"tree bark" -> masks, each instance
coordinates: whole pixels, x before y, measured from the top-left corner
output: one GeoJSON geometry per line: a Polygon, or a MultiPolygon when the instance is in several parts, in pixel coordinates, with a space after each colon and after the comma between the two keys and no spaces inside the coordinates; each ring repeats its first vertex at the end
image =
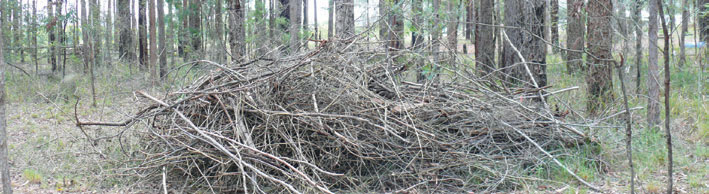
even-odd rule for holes
{"type": "Polygon", "coordinates": [[[642,49],[642,37],[643,33],[642,28],[642,22],[641,18],[642,4],[643,1],[635,1],[633,8],[633,20],[635,24],[634,26],[636,38],[635,41],[635,54],[636,74],[635,78],[636,88],[636,93],[639,94],[641,93],[641,76],[642,56],[643,58],[642,49]]]}
{"type": "Polygon", "coordinates": [[[57,69],[56,49],[55,47],[57,43],[56,38],[56,32],[54,28],[56,25],[57,19],[54,14],[54,3],[52,0],[48,0],[47,9],[49,22],[46,26],[46,32],[48,33],[49,54],[49,62],[51,65],[51,69],[54,73],[57,69]]]}
{"type": "MultiPolygon", "coordinates": [[[[318,18],[317,11],[318,9],[317,4],[317,0],[313,0],[314,23],[314,27],[315,39],[320,39],[320,35],[318,23],[318,18]]],[[[368,14],[368,10],[367,8],[367,12],[368,14]]]]}
{"type": "Polygon", "coordinates": [[[135,61],[135,55],[132,42],[133,38],[133,32],[131,29],[131,24],[132,16],[130,12],[130,4],[129,0],[118,0],[118,6],[117,6],[120,17],[118,21],[119,23],[118,27],[120,28],[119,47],[119,52],[120,58],[124,60],[127,63],[131,63],[135,61]]]}
{"type": "Polygon", "coordinates": [[[566,61],[567,73],[570,74],[577,72],[584,69],[583,53],[585,42],[585,8],[583,0],[567,0],[567,6],[569,7],[567,10],[567,18],[568,22],[567,27],[567,42],[566,61]]]}
{"type": "Polygon", "coordinates": [[[546,4],[545,0],[514,0],[505,3],[505,11],[504,20],[505,26],[516,27],[520,28],[508,28],[502,29],[507,36],[503,42],[503,49],[501,61],[501,68],[505,68],[506,80],[513,85],[522,85],[527,88],[536,88],[546,86],[547,80],[545,60],[546,58],[547,46],[544,41],[545,39],[545,15],[544,15],[546,4]],[[527,63],[522,63],[523,59],[527,63]],[[519,55],[524,58],[521,60],[519,55]]]}
{"type": "Polygon", "coordinates": [[[494,25],[493,17],[494,13],[494,0],[480,0],[480,7],[476,12],[479,24],[476,24],[475,31],[475,47],[476,69],[480,77],[489,75],[496,68],[495,61],[495,40],[494,27],[491,26],[494,25]]]}
{"type": "Polygon", "coordinates": [[[649,40],[648,49],[649,47],[648,56],[648,72],[646,82],[648,90],[648,98],[647,121],[650,128],[654,127],[660,123],[659,90],[660,86],[659,85],[658,60],[658,47],[657,43],[658,37],[657,35],[658,31],[658,0],[650,0],[648,3],[648,11],[650,15],[648,22],[648,42],[649,40]]]}
{"type": "Polygon", "coordinates": [[[244,21],[242,4],[241,0],[232,0],[229,5],[230,9],[229,10],[230,37],[231,59],[232,63],[239,63],[243,57],[244,49],[244,28],[243,23],[244,21]]]}
{"type": "MultiPolygon", "coordinates": [[[[389,24],[392,27],[388,29],[388,34],[390,42],[389,46],[389,50],[396,51],[400,50],[404,48],[404,43],[403,39],[404,33],[404,15],[400,12],[396,11],[389,14],[389,24]]],[[[387,0],[391,3],[390,7],[397,6],[401,6],[401,0],[387,0]]]]}
{"type": "Polygon", "coordinates": [[[587,106],[587,110],[591,115],[595,115],[607,107],[611,106],[611,101],[613,97],[612,76],[612,64],[613,57],[611,53],[612,45],[612,39],[613,31],[611,24],[613,5],[611,0],[596,0],[594,1],[589,1],[587,8],[588,18],[588,48],[589,52],[593,57],[588,58],[590,62],[586,76],[588,100],[587,106]]]}
{"type": "MultiPolygon", "coordinates": [[[[331,40],[334,34],[334,8],[335,10],[334,1],[336,0],[329,0],[328,19],[328,40],[331,40]]],[[[380,10],[380,17],[383,16],[381,15],[382,11],[380,10]]],[[[380,30],[380,36],[381,34],[381,28],[380,30]]],[[[380,8],[381,9],[381,5],[380,8]]]]}
{"type": "Polygon", "coordinates": [[[336,27],[336,31],[338,39],[346,39],[351,37],[355,34],[354,11],[354,0],[339,0],[336,2],[337,10],[336,8],[337,14],[336,13],[337,20],[336,27]]]}
{"type": "MultiPolygon", "coordinates": [[[[6,66],[5,62],[3,48],[4,50],[3,38],[0,38],[0,104],[0,170],[0,174],[2,179],[3,193],[8,194],[12,194],[12,190],[10,174],[10,168],[9,164],[7,137],[8,139],[7,129],[6,114],[6,110],[5,103],[6,105],[5,82],[5,72],[6,66]]],[[[4,18],[0,18],[0,27],[2,27],[4,18]]],[[[5,4],[7,0],[0,0],[0,4],[5,4]]],[[[0,28],[3,32],[7,32],[5,28],[0,28]]]]}
{"type": "Polygon", "coordinates": [[[435,62],[438,60],[438,53],[440,49],[440,44],[442,27],[440,23],[440,0],[433,0],[432,2],[433,16],[433,28],[431,34],[431,51],[435,62]]]}
{"type": "Polygon", "coordinates": [[[95,89],[94,80],[95,82],[94,76],[95,56],[94,49],[92,48],[94,43],[90,38],[90,33],[92,33],[95,26],[91,25],[89,22],[88,10],[86,8],[86,4],[85,0],[81,0],[81,15],[82,31],[82,35],[84,42],[83,51],[84,49],[84,60],[85,66],[87,66],[89,70],[91,79],[92,106],[96,106],[95,89]]]}
{"type": "Polygon", "coordinates": [[[302,23],[303,31],[308,31],[308,0],[302,0],[302,23]]]}
{"type": "Polygon", "coordinates": [[[33,50],[32,56],[34,61],[35,67],[35,74],[37,75],[39,74],[38,55],[38,43],[37,39],[38,33],[37,12],[36,5],[37,0],[33,0],[32,3],[32,18],[31,22],[32,30],[31,42],[34,47],[33,50]]]}
{"type": "Polygon", "coordinates": [[[24,52],[21,39],[23,31],[22,32],[22,27],[20,24],[22,20],[23,15],[22,14],[22,8],[21,1],[15,0],[14,1],[15,5],[13,11],[13,25],[14,39],[13,44],[16,49],[15,50],[15,54],[19,54],[20,60],[23,64],[24,62],[24,52]]]}
{"type": "Polygon", "coordinates": [[[203,42],[202,41],[202,30],[201,26],[202,26],[201,10],[202,0],[192,0],[190,7],[190,29],[191,33],[190,37],[191,41],[191,56],[190,56],[192,60],[203,59],[202,46],[203,42]]]}
{"type": "Polygon", "coordinates": [[[164,80],[167,71],[167,67],[166,56],[168,49],[166,46],[166,34],[165,29],[164,6],[164,0],[157,0],[157,16],[159,36],[158,37],[159,50],[156,53],[159,54],[159,76],[161,80],[164,80]]]}
{"type": "Polygon", "coordinates": [[[458,6],[458,0],[448,0],[447,7],[448,11],[447,34],[447,41],[448,45],[447,46],[449,53],[449,65],[453,65],[455,62],[455,56],[457,52],[457,35],[459,23],[458,6]]]}
{"type": "Polygon", "coordinates": [[[555,53],[558,51],[557,46],[559,46],[559,29],[558,31],[559,16],[558,12],[559,8],[559,0],[551,0],[550,3],[550,10],[551,22],[550,20],[551,26],[551,43],[553,47],[553,49],[552,49],[555,53]]]}
{"type": "MultiPolygon", "coordinates": [[[[224,38],[223,40],[224,34],[222,16],[222,8],[223,10],[222,1],[220,0],[216,0],[215,11],[215,35],[217,43],[216,44],[217,48],[216,55],[216,62],[221,63],[223,63],[225,57],[224,53],[226,49],[227,48],[222,45],[225,45],[224,38]]],[[[256,17],[258,21],[261,21],[261,17],[256,17]]],[[[257,2],[257,6],[262,3],[257,2]]],[[[258,26],[262,25],[259,23],[257,23],[258,26]]]]}
{"type": "Polygon", "coordinates": [[[290,43],[289,50],[294,53],[298,51],[301,43],[300,38],[301,22],[301,7],[302,1],[300,0],[291,0],[289,1],[290,19],[290,27],[289,31],[290,35],[290,43]]]}
{"type": "MultiPolygon", "coordinates": [[[[187,59],[187,53],[186,49],[188,44],[191,42],[189,36],[189,9],[190,11],[189,6],[188,0],[182,0],[181,6],[178,6],[179,12],[179,20],[182,21],[182,26],[179,31],[178,48],[179,55],[185,60],[187,59]]],[[[176,5],[180,5],[178,2],[176,5]]]]}
{"type": "Polygon", "coordinates": [[[475,23],[474,19],[475,19],[474,15],[475,5],[474,7],[475,1],[473,0],[463,0],[466,2],[465,5],[466,10],[465,35],[466,40],[470,40],[473,38],[473,34],[475,25],[474,23],[475,23]]]}
{"type": "Polygon", "coordinates": [[[107,63],[110,67],[112,60],[112,58],[110,50],[111,50],[113,43],[113,33],[114,35],[113,28],[113,23],[112,18],[113,20],[112,13],[113,13],[112,8],[112,4],[113,6],[112,0],[108,0],[107,5],[108,3],[108,9],[106,19],[106,27],[105,40],[105,44],[106,52],[105,50],[106,60],[107,63]]]}
{"type": "Polygon", "coordinates": [[[92,19],[92,39],[94,42],[92,46],[93,50],[93,59],[94,57],[93,64],[96,65],[100,65],[100,62],[103,62],[100,51],[102,38],[100,37],[103,36],[101,29],[102,25],[100,19],[100,7],[99,0],[90,0],[90,11],[92,19]]]}
{"type": "Polygon", "coordinates": [[[138,26],[139,52],[139,61],[141,70],[147,70],[145,69],[149,66],[148,59],[147,36],[146,21],[146,0],[139,0],[138,26]]]}
{"type": "Polygon", "coordinates": [[[156,37],[157,36],[156,29],[156,15],[155,0],[148,0],[149,28],[149,53],[150,57],[149,62],[149,66],[151,77],[154,81],[159,79],[157,72],[157,67],[158,53],[156,37]]]}

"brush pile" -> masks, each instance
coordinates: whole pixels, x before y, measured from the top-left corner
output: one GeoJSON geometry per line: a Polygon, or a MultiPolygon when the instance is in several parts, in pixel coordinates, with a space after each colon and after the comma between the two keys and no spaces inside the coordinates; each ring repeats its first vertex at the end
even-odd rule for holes
{"type": "Polygon", "coordinates": [[[324,193],[353,191],[388,192],[439,191],[460,192],[474,190],[509,188],[517,186],[525,178],[524,169],[549,160],[531,141],[547,150],[584,141],[584,137],[572,128],[561,125],[551,112],[520,103],[520,94],[497,93],[473,79],[461,77],[447,83],[434,79],[421,83],[403,82],[402,69],[393,67],[393,57],[373,52],[344,52],[325,45],[313,51],[275,60],[257,60],[231,66],[202,61],[216,69],[187,87],[159,99],[144,94],[153,105],[144,109],[136,120],[149,121],[151,125],[141,139],[140,171],[160,183],[164,173],[169,187],[200,188],[216,192],[270,193],[324,193]]]}

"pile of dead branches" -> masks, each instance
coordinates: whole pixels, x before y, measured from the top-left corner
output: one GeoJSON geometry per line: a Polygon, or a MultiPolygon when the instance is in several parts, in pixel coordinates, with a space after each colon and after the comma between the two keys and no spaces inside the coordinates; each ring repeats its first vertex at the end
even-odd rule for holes
{"type": "Polygon", "coordinates": [[[463,76],[455,81],[436,78],[417,83],[407,82],[403,75],[410,64],[392,65],[406,57],[371,52],[343,51],[323,44],[317,50],[272,60],[262,58],[240,64],[226,65],[203,61],[199,64],[215,67],[215,71],[202,77],[188,87],[171,93],[164,100],[140,92],[152,106],[147,107],[132,121],[149,121],[151,125],[141,138],[140,171],[159,182],[164,180],[169,187],[201,188],[216,192],[275,193],[285,192],[302,193],[349,191],[391,192],[396,191],[462,191],[516,187],[525,178],[524,169],[549,160],[546,150],[582,143],[585,136],[574,128],[564,125],[544,103],[528,99],[529,93],[495,92],[474,79],[463,76]]]}

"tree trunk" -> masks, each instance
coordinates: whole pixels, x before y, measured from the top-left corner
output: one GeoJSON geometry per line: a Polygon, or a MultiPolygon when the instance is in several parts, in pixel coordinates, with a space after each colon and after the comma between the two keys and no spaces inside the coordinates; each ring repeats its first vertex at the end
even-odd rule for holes
{"type": "Polygon", "coordinates": [[[458,6],[458,0],[449,0],[447,4],[448,14],[447,39],[447,43],[448,43],[447,47],[449,52],[449,65],[453,65],[455,61],[455,56],[457,52],[457,35],[459,23],[458,6]]]}
{"type": "Polygon", "coordinates": [[[84,61],[85,65],[89,67],[89,70],[91,78],[91,91],[93,100],[91,105],[96,106],[95,92],[94,77],[93,67],[95,66],[95,55],[93,47],[93,41],[91,41],[89,33],[93,31],[93,26],[89,23],[88,12],[86,8],[86,2],[83,0],[81,0],[81,15],[82,31],[82,35],[84,42],[83,51],[84,49],[84,61]]]}
{"type": "Polygon", "coordinates": [[[106,19],[106,27],[105,40],[105,44],[106,52],[105,50],[106,61],[109,66],[111,65],[112,59],[110,50],[111,50],[113,43],[113,33],[114,35],[113,28],[113,19],[112,15],[113,11],[112,10],[112,6],[113,4],[111,0],[108,0],[107,4],[108,8],[106,19]]]}
{"type": "MultiPolygon", "coordinates": [[[[317,11],[318,9],[317,4],[317,0],[313,0],[314,23],[314,29],[315,39],[319,39],[321,38],[320,35],[318,23],[318,18],[317,11]]],[[[367,12],[368,14],[368,10],[367,8],[367,12]]]]}
{"type": "Polygon", "coordinates": [[[567,18],[568,22],[567,27],[567,44],[566,59],[567,73],[570,74],[574,73],[584,69],[583,52],[584,47],[585,43],[585,14],[584,12],[585,8],[583,0],[567,0],[567,6],[569,7],[567,10],[567,18]]]}
{"type": "Polygon", "coordinates": [[[57,63],[56,54],[56,49],[55,47],[57,43],[56,38],[56,32],[54,28],[56,25],[57,19],[54,15],[54,3],[52,0],[48,0],[47,9],[49,22],[46,26],[46,32],[48,33],[49,54],[49,62],[51,65],[51,69],[53,73],[57,70],[57,66],[56,61],[57,63]]]}
{"type": "MultiPolygon", "coordinates": [[[[189,6],[190,8],[188,1],[190,0],[182,0],[182,3],[180,7],[178,7],[179,11],[179,20],[182,21],[182,27],[179,31],[180,35],[179,36],[178,50],[179,54],[183,59],[183,60],[187,60],[187,54],[188,52],[186,51],[187,45],[191,42],[189,38],[189,10],[190,12],[189,6]]],[[[176,4],[179,5],[181,4],[176,4]]]]}
{"type": "Polygon", "coordinates": [[[559,8],[559,0],[551,0],[550,2],[551,30],[551,43],[553,47],[554,48],[552,50],[556,53],[559,49],[556,48],[559,46],[559,29],[558,31],[559,16],[558,12],[559,8]]]}
{"type": "MultiPolygon", "coordinates": [[[[216,62],[220,63],[224,63],[225,54],[224,54],[226,47],[224,46],[225,44],[223,37],[224,34],[222,16],[222,12],[223,8],[221,0],[216,0],[215,11],[215,31],[217,44],[216,45],[218,49],[217,50],[215,54],[216,54],[216,62]]],[[[260,17],[256,17],[260,22],[260,17]]],[[[262,25],[259,23],[257,23],[258,26],[262,25]]],[[[259,6],[259,3],[257,3],[257,6],[259,6]]]]}
{"type": "Polygon", "coordinates": [[[290,17],[290,27],[289,31],[290,35],[290,44],[289,48],[291,52],[295,52],[294,53],[298,51],[301,43],[300,41],[301,19],[301,7],[302,1],[300,0],[291,0],[289,1],[290,17]]]}
{"type": "Polygon", "coordinates": [[[117,6],[120,17],[118,21],[120,24],[117,26],[120,28],[119,47],[119,52],[120,58],[124,60],[127,63],[131,63],[135,61],[135,53],[133,53],[133,46],[132,42],[133,38],[133,32],[131,29],[131,24],[132,16],[130,13],[130,4],[129,0],[118,0],[118,6],[117,6]]]}
{"type": "Polygon", "coordinates": [[[647,121],[650,128],[660,123],[659,90],[660,86],[659,85],[658,60],[658,48],[657,44],[658,36],[657,37],[658,29],[658,0],[650,0],[648,3],[648,11],[650,15],[648,22],[648,42],[649,40],[648,49],[649,47],[648,56],[648,73],[646,81],[648,92],[648,98],[647,121]]]}
{"type": "Polygon", "coordinates": [[[440,48],[440,44],[442,27],[440,23],[440,0],[433,0],[432,2],[433,16],[433,28],[431,34],[431,42],[430,40],[431,47],[431,51],[435,62],[436,61],[437,61],[440,48]]]}
{"type": "Polygon", "coordinates": [[[148,0],[149,27],[149,63],[148,67],[149,67],[152,80],[154,81],[159,79],[157,72],[157,53],[158,53],[156,37],[157,36],[156,29],[156,15],[155,0],[148,0]]]}
{"type": "MultiPolygon", "coordinates": [[[[699,32],[701,39],[701,41],[705,42],[709,42],[709,14],[699,14],[699,27],[700,31],[699,32]]],[[[695,6],[698,8],[700,13],[708,13],[709,11],[709,6],[706,5],[709,4],[709,0],[697,0],[697,1],[700,5],[695,6]]]]}
{"type": "Polygon", "coordinates": [[[477,15],[476,17],[479,23],[475,28],[475,47],[476,69],[480,76],[486,76],[491,73],[496,68],[495,61],[495,40],[494,27],[491,26],[495,24],[493,19],[494,11],[494,6],[495,0],[480,0],[480,8],[475,12],[477,15]]]}
{"type": "Polygon", "coordinates": [[[389,37],[388,36],[390,25],[391,25],[389,19],[389,10],[390,6],[389,5],[391,0],[379,0],[378,4],[378,8],[380,20],[379,34],[380,40],[384,42],[384,45],[385,49],[389,45],[388,41],[390,41],[389,37]]]}
{"type": "Polygon", "coordinates": [[[642,34],[643,36],[641,15],[642,7],[642,1],[635,1],[635,4],[633,8],[633,20],[635,24],[634,26],[636,38],[635,41],[635,54],[636,74],[635,78],[636,82],[636,93],[639,94],[641,93],[641,76],[642,56],[643,58],[642,49],[642,34]]]}
{"type": "Polygon", "coordinates": [[[139,30],[138,29],[139,49],[139,61],[141,70],[146,70],[149,64],[148,63],[148,52],[147,48],[148,44],[147,40],[146,17],[146,0],[139,0],[138,26],[139,30]]]}
{"type": "Polygon", "coordinates": [[[595,115],[606,108],[611,106],[611,101],[613,97],[612,76],[612,64],[613,57],[611,53],[612,47],[612,39],[613,31],[611,24],[613,5],[611,0],[598,0],[594,1],[589,1],[587,8],[588,20],[588,49],[590,54],[594,56],[589,59],[588,71],[586,76],[588,100],[587,109],[591,115],[595,115]]]}
{"type": "Polygon", "coordinates": [[[31,21],[32,31],[31,42],[34,47],[33,48],[32,56],[34,61],[35,67],[35,74],[37,75],[39,74],[38,55],[38,43],[37,39],[38,33],[37,12],[36,5],[37,0],[33,0],[32,3],[32,17],[31,21]]]}
{"type": "MultiPolygon", "coordinates": [[[[403,49],[404,45],[403,37],[404,35],[404,17],[403,13],[399,12],[392,12],[389,16],[389,22],[388,22],[391,27],[388,31],[389,40],[390,40],[389,48],[391,51],[395,51],[403,49]]],[[[391,4],[389,7],[397,6],[401,6],[400,0],[389,0],[391,4]]]]}
{"type": "Polygon", "coordinates": [[[689,5],[688,0],[682,0],[682,7],[681,5],[682,12],[682,16],[681,31],[679,39],[680,54],[679,55],[679,66],[681,69],[686,62],[685,51],[685,38],[688,28],[689,18],[689,14],[688,10],[689,5]]]}
{"type": "Polygon", "coordinates": [[[169,49],[166,46],[166,33],[165,29],[164,6],[164,0],[157,0],[157,16],[159,36],[158,37],[159,50],[157,52],[159,55],[159,76],[161,80],[164,80],[167,72],[167,68],[166,55],[169,49]]]}
{"type": "MultiPolygon", "coordinates": [[[[0,170],[1,180],[2,178],[3,193],[8,194],[12,194],[12,190],[10,174],[10,167],[8,161],[9,160],[8,153],[8,145],[7,140],[8,136],[7,131],[6,112],[6,108],[5,106],[6,102],[5,85],[5,70],[7,66],[5,63],[3,48],[4,50],[3,38],[0,38],[0,170]]],[[[0,27],[2,27],[4,18],[0,18],[0,27]]],[[[0,4],[6,4],[5,0],[0,0],[0,4]]],[[[2,28],[1,30],[6,33],[6,29],[2,28]]]]}
{"type": "Polygon", "coordinates": [[[243,9],[241,0],[231,0],[229,7],[230,7],[229,12],[230,41],[231,55],[232,63],[236,64],[240,62],[243,56],[244,52],[244,26],[243,9]]]}
{"type": "Polygon", "coordinates": [[[21,1],[15,0],[15,5],[13,11],[13,19],[14,45],[12,45],[16,48],[15,50],[15,54],[19,54],[20,60],[23,64],[24,62],[24,52],[21,39],[22,39],[22,34],[23,32],[20,23],[21,25],[22,17],[22,8],[21,1]]]}
{"type": "Polygon", "coordinates": [[[302,0],[302,21],[303,31],[308,31],[308,0],[302,0]]]}
{"type": "Polygon", "coordinates": [[[202,26],[201,10],[202,0],[192,0],[192,4],[190,6],[190,28],[191,34],[190,36],[192,49],[191,52],[191,56],[190,56],[192,60],[203,59],[202,46],[203,43],[202,38],[202,31],[201,26],[202,26]]]}
{"type": "Polygon", "coordinates": [[[101,40],[101,36],[103,35],[101,29],[102,23],[101,25],[100,18],[100,7],[99,0],[91,0],[90,7],[90,11],[92,19],[92,28],[91,26],[92,32],[92,37],[94,41],[94,43],[92,46],[93,50],[93,58],[94,56],[93,64],[96,65],[100,65],[100,63],[98,63],[103,61],[101,55],[100,56],[101,40]]]}
{"type": "Polygon", "coordinates": [[[351,37],[355,34],[354,11],[354,0],[338,0],[336,3],[337,8],[336,9],[337,13],[336,15],[337,19],[336,28],[337,36],[339,40],[346,39],[351,37]]]}
{"type": "MultiPolygon", "coordinates": [[[[336,0],[329,0],[328,19],[328,40],[331,40],[334,34],[334,8],[335,10],[334,1],[336,0]]],[[[382,11],[380,10],[380,17],[383,16],[381,15],[382,11]]],[[[380,30],[380,36],[381,34],[381,28],[380,30]]],[[[380,8],[381,9],[381,5],[380,8]]]]}
{"type": "MultiPolygon", "coordinates": [[[[57,25],[55,28],[56,32],[56,36],[58,47],[59,45],[58,51],[54,51],[57,53],[57,57],[58,61],[57,68],[58,70],[62,70],[62,75],[64,75],[64,68],[63,70],[65,60],[61,60],[61,55],[62,57],[65,52],[64,43],[64,31],[63,26],[64,28],[63,22],[64,24],[65,19],[57,19],[57,25]]],[[[56,2],[55,10],[56,18],[64,18],[62,11],[63,8],[62,3],[63,5],[62,0],[56,2]]]]}
{"type": "Polygon", "coordinates": [[[520,28],[508,28],[502,29],[507,36],[503,41],[503,49],[501,61],[501,68],[506,68],[503,71],[507,76],[506,80],[514,85],[522,85],[526,88],[536,88],[546,86],[547,80],[545,60],[546,58],[547,46],[544,41],[546,39],[544,27],[546,0],[513,0],[509,2],[505,2],[504,19],[505,26],[512,26],[520,28]]]}

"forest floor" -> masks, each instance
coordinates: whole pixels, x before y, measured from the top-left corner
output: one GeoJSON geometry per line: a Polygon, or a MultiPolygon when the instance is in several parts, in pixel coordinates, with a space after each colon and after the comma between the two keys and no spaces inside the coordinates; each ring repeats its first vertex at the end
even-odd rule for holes
{"type": "MultiPolygon", "coordinates": [[[[133,182],[124,160],[129,157],[124,155],[122,142],[131,140],[119,140],[125,130],[135,130],[135,128],[115,127],[102,127],[83,130],[75,126],[75,98],[63,99],[60,79],[27,77],[12,69],[8,74],[7,88],[8,96],[7,116],[11,171],[14,190],[18,193],[135,193],[156,192],[158,188],[133,182]]],[[[709,82],[696,71],[689,69],[673,75],[673,86],[672,119],[675,154],[675,189],[677,193],[709,193],[709,109],[707,95],[709,82]]],[[[600,148],[577,148],[576,156],[558,156],[561,161],[581,177],[600,187],[607,193],[628,193],[628,167],[625,153],[624,128],[596,126],[584,129],[601,141],[600,148]],[[590,158],[601,158],[601,166],[586,162],[590,158]]],[[[166,87],[152,88],[143,80],[125,70],[107,70],[97,82],[97,106],[92,108],[88,77],[80,76],[75,90],[81,102],[76,107],[77,116],[83,121],[122,121],[136,111],[142,101],[131,93],[140,89],[159,94],[166,87]]],[[[663,130],[645,129],[644,124],[645,109],[633,112],[634,128],[634,160],[637,177],[636,191],[643,193],[661,193],[665,191],[666,173],[666,159],[663,130]]],[[[547,169],[540,170],[534,176],[552,181],[530,182],[514,193],[589,193],[590,191],[560,169],[551,166],[547,169]]],[[[574,99],[584,99],[583,76],[566,75],[558,57],[549,57],[549,74],[561,76],[550,77],[550,84],[556,89],[578,86],[582,88],[561,95],[551,103],[571,104],[572,108],[583,110],[583,104],[574,99]]],[[[631,96],[631,107],[644,106],[644,100],[638,100],[638,96],[631,96]]],[[[620,120],[612,119],[602,125],[623,126],[620,120]]],[[[635,82],[627,82],[628,91],[634,91],[635,82]]],[[[615,89],[619,91],[616,79],[615,89]]],[[[608,112],[618,111],[619,107],[608,112]]]]}

